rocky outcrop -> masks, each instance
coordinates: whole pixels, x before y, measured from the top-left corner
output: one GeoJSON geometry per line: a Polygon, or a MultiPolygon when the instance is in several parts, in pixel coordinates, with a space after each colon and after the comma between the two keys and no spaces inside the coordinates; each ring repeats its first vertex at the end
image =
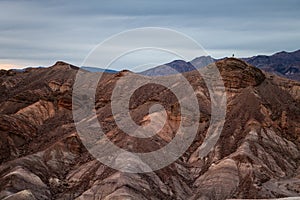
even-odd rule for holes
{"type": "Polygon", "coordinates": [[[232,58],[228,58],[215,63],[217,64],[216,65],[220,71],[221,74],[226,87],[231,89],[235,89],[244,88],[251,86],[257,86],[262,83],[265,79],[265,76],[262,71],[257,68],[250,65],[238,59],[232,58]]]}

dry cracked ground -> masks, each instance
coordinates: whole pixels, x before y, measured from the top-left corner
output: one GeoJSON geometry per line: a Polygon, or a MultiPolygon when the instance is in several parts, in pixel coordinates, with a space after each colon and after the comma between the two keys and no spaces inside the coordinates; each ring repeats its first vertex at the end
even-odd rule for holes
{"type": "MultiPolygon", "coordinates": [[[[78,68],[63,62],[58,62],[50,68],[27,69],[23,72],[0,70],[0,199],[10,200],[31,199],[138,199],[181,199],[185,200],[208,199],[271,198],[296,197],[300,195],[300,83],[268,74],[240,60],[231,58],[216,62],[223,78],[227,94],[227,107],[226,120],[220,137],[215,146],[207,156],[200,157],[200,147],[207,133],[211,118],[211,100],[207,89],[203,80],[197,72],[193,71],[184,74],[197,94],[201,114],[197,134],[192,144],[184,154],[172,164],[154,172],[134,174],[117,171],[97,161],[84,147],[74,125],[72,114],[72,88],[78,68]]],[[[115,144],[125,149],[137,152],[148,152],[162,147],[170,142],[176,133],[181,121],[178,100],[170,90],[158,84],[148,84],[135,91],[130,100],[130,115],[137,124],[142,126],[149,121],[149,107],[155,103],[160,103],[166,109],[168,117],[163,129],[155,136],[145,139],[136,138],[122,132],[115,123],[111,108],[111,95],[117,81],[132,72],[123,71],[116,74],[104,74],[98,84],[95,104],[98,120],[109,139],[115,144]]]]}

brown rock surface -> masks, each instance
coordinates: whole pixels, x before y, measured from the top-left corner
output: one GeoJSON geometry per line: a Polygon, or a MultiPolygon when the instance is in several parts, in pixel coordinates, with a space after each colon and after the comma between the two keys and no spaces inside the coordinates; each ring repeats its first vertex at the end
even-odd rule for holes
{"type": "MultiPolygon", "coordinates": [[[[134,174],[119,172],[104,165],[91,156],[82,144],[74,126],[72,116],[72,86],[78,68],[62,62],[58,62],[50,68],[29,69],[24,72],[1,71],[0,76],[0,165],[0,199],[145,199],[212,199],[247,198],[272,198],[300,196],[300,110],[299,83],[267,74],[237,59],[228,59],[216,62],[225,83],[228,98],[227,102],[228,106],[225,124],[221,136],[213,150],[204,158],[199,157],[199,148],[206,134],[210,119],[210,98],[202,78],[194,71],[183,74],[195,89],[199,102],[201,114],[199,130],[193,144],[176,162],[158,171],[142,174],[134,174]]],[[[160,148],[168,143],[174,136],[180,123],[177,100],[171,91],[160,85],[149,84],[137,90],[132,97],[130,103],[131,115],[135,122],[141,125],[149,122],[149,107],[155,102],[160,102],[166,109],[169,117],[162,131],[150,139],[137,139],[129,136],[121,131],[114,122],[110,106],[110,97],[117,80],[131,72],[124,71],[117,74],[104,74],[98,85],[96,106],[98,119],[109,138],[120,147],[140,152],[147,152],[160,148]]]]}

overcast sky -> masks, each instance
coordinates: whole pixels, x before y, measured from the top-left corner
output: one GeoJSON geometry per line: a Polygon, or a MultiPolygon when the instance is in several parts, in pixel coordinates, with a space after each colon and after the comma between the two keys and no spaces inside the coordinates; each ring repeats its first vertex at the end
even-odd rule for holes
{"type": "MultiPolygon", "coordinates": [[[[107,1],[60,1],[14,1],[0,1],[0,68],[32,66],[49,66],[59,59],[79,66],[91,50],[98,44],[110,36],[129,29],[143,27],[161,27],[170,28],[183,33],[191,37],[201,44],[210,55],[217,58],[227,56],[231,56],[233,52],[238,58],[260,54],[271,54],[278,51],[293,51],[300,48],[300,0],[249,0],[203,1],[195,0],[185,1],[173,0],[165,1],[159,0],[143,1],[139,0],[107,1]]],[[[128,63],[124,66],[115,66],[115,68],[129,68],[128,63]]],[[[169,61],[173,57],[163,56],[169,61]]]]}

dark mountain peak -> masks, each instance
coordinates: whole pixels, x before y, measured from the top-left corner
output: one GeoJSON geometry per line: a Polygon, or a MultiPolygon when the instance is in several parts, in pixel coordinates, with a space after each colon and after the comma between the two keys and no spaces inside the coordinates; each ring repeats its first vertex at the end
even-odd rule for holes
{"type": "Polygon", "coordinates": [[[300,50],[297,50],[293,52],[281,51],[276,53],[270,56],[271,58],[282,59],[282,60],[284,59],[288,59],[288,61],[290,61],[296,59],[299,61],[300,55],[300,50]]]}
{"type": "Polygon", "coordinates": [[[191,61],[190,62],[191,64],[197,68],[205,67],[206,66],[216,61],[218,61],[210,56],[201,56],[199,57],[198,57],[194,59],[191,61]]]}
{"type": "Polygon", "coordinates": [[[194,60],[201,59],[207,58],[206,59],[208,58],[209,59],[215,59],[208,55],[206,56],[200,56],[195,58],[194,60]]]}
{"type": "Polygon", "coordinates": [[[275,56],[277,54],[278,55],[283,54],[287,54],[289,53],[285,51],[281,51],[276,53],[275,52],[275,56]]]}
{"type": "Polygon", "coordinates": [[[184,60],[180,59],[176,59],[168,63],[165,64],[167,65],[171,65],[175,63],[179,63],[184,64],[189,63],[184,60]]]}
{"type": "Polygon", "coordinates": [[[176,60],[175,60],[169,63],[166,64],[168,65],[172,65],[176,63],[186,64],[187,62],[183,60],[178,59],[176,60]]]}
{"type": "Polygon", "coordinates": [[[164,65],[167,65],[175,69],[179,68],[190,67],[190,63],[187,62],[183,60],[175,60],[171,62],[164,65]]]}
{"type": "Polygon", "coordinates": [[[115,73],[115,77],[121,77],[127,75],[134,72],[132,72],[132,71],[124,69],[125,70],[123,70],[119,72],[117,72],[115,73]]]}
{"type": "Polygon", "coordinates": [[[54,65],[54,66],[61,65],[69,65],[69,64],[63,61],[57,61],[54,65]]]}
{"type": "Polygon", "coordinates": [[[123,70],[119,71],[121,72],[126,73],[134,73],[132,71],[125,69],[123,70]]]}
{"type": "Polygon", "coordinates": [[[214,60],[212,61],[216,60],[210,56],[200,56],[195,58],[190,62],[200,61],[207,60],[214,60]]]}
{"type": "Polygon", "coordinates": [[[282,76],[291,79],[296,80],[300,80],[300,73],[299,75],[300,67],[300,50],[296,50],[298,51],[290,52],[282,51],[274,54],[270,56],[261,55],[255,56],[248,58],[243,58],[243,60],[250,64],[259,68],[267,72],[282,76]]]}
{"type": "Polygon", "coordinates": [[[79,68],[75,66],[70,64],[63,61],[57,61],[54,65],[49,68],[56,69],[73,69],[78,70],[79,68]]]}
{"type": "Polygon", "coordinates": [[[104,72],[113,74],[119,72],[115,70],[102,68],[96,67],[81,66],[81,69],[91,72],[104,72]]]}
{"type": "Polygon", "coordinates": [[[197,69],[189,62],[187,62],[183,60],[175,60],[169,63],[158,66],[142,72],[140,74],[148,76],[162,76],[169,75],[173,74],[186,72],[191,71],[197,69]]]}
{"type": "Polygon", "coordinates": [[[187,62],[183,60],[175,60],[171,62],[164,65],[170,66],[173,69],[180,73],[181,73],[194,70],[197,69],[189,62],[187,62]]]}
{"type": "Polygon", "coordinates": [[[300,53],[300,49],[295,51],[292,53],[299,55],[300,53]]]}

